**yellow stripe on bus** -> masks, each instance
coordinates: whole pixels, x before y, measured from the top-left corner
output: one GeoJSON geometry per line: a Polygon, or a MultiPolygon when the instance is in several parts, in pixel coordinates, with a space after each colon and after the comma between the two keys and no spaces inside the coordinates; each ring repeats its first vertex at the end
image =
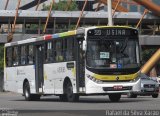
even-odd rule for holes
{"type": "Polygon", "coordinates": [[[138,73],[134,73],[136,74],[124,75],[104,75],[94,74],[93,77],[100,80],[105,80],[112,81],[117,80],[117,77],[120,78],[118,80],[131,80],[135,79],[138,75],[138,73]]]}

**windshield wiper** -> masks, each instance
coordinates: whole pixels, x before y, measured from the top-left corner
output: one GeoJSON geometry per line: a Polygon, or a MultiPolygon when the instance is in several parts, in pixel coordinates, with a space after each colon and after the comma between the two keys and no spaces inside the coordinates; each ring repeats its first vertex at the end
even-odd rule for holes
{"type": "Polygon", "coordinates": [[[125,39],[124,43],[120,49],[120,53],[124,56],[122,57],[130,57],[128,55],[124,53],[125,50],[127,46],[128,39],[125,39]]]}

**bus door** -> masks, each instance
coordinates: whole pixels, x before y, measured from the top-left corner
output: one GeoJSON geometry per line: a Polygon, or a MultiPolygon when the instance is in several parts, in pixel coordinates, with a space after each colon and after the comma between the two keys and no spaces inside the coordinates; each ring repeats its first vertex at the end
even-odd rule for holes
{"type": "Polygon", "coordinates": [[[83,39],[77,39],[76,46],[77,46],[76,53],[76,58],[77,56],[76,61],[76,73],[77,87],[78,92],[81,92],[79,91],[81,87],[82,88],[85,87],[85,80],[84,75],[85,71],[84,64],[85,63],[84,60],[85,62],[84,57],[84,53],[82,49],[83,45],[83,39]]]}
{"type": "Polygon", "coordinates": [[[44,47],[40,44],[41,45],[36,45],[35,48],[35,74],[36,88],[36,92],[39,92],[37,93],[42,92],[43,92],[43,86],[44,82],[43,73],[43,53],[44,47]]]}

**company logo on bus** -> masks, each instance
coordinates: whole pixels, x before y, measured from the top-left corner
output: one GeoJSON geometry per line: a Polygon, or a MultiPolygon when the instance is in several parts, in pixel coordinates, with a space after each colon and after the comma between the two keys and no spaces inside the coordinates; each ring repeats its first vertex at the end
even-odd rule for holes
{"type": "Polygon", "coordinates": [[[118,75],[116,78],[117,82],[119,79],[118,75]]]}

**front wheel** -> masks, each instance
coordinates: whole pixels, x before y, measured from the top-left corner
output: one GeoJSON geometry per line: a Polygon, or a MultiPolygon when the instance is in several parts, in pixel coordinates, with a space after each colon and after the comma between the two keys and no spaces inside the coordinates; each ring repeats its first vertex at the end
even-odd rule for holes
{"type": "Polygon", "coordinates": [[[152,97],[154,98],[158,98],[158,95],[160,94],[153,94],[152,97]]]}
{"type": "Polygon", "coordinates": [[[120,100],[121,96],[121,94],[117,93],[113,94],[110,94],[109,97],[110,101],[113,102],[118,102],[120,100]]]}
{"type": "Polygon", "coordinates": [[[79,100],[79,95],[73,93],[73,88],[71,82],[67,82],[65,88],[64,87],[64,92],[65,92],[63,96],[64,98],[63,99],[69,102],[75,102],[79,100]]]}
{"type": "Polygon", "coordinates": [[[59,95],[60,101],[65,101],[63,102],[67,101],[67,98],[65,94],[61,94],[63,95],[59,95]]]}
{"type": "Polygon", "coordinates": [[[137,98],[137,94],[129,93],[127,95],[128,98],[137,98]]]}

